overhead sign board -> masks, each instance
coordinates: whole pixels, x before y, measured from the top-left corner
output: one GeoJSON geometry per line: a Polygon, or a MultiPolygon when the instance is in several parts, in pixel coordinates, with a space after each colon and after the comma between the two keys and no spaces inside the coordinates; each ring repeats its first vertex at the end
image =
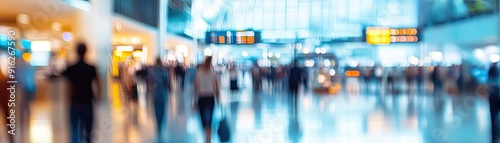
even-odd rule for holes
{"type": "Polygon", "coordinates": [[[366,32],[366,41],[368,44],[377,45],[384,45],[392,43],[408,43],[417,42],[419,41],[418,34],[418,30],[414,28],[398,28],[378,27],[367,27],[366,32]]]}
{"type": "Polygon", "coordinates": [[[260,43],[261,41],[261,35],[260,31],[209,31],[211,32],[206,32],[206,43],[211,44],[251,44],[260,43]]]}

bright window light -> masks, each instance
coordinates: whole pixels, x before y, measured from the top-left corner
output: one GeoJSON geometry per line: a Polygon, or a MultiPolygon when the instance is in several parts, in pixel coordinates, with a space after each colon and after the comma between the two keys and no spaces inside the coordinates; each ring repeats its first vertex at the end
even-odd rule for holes
{"type": "Polygon", "coordinates": [[[443,53],[439,52],[430,52],[430,54],[432,61],[437,62],[441,62],[443,59],[443,53]]]}
{"type": "Polygon", "coordinates": [[[119,51],[133,51],[133,47],[131,46],[118,46],[115,48],[119,51]]]}
{"type": "Polygon", "coordinates": [[[248,56],[248,52],[247,51],[243,51],[242,54],[243,57],[247,57],[248,56]]]}
{"type": "Polygon", "coordinates": [[[490,61],[494,63],[499,62],[500,60],[500,56],[497,54],[491,54],[490,57],[490,61]]]}
{"type": "Polygon", "coordinates": [[[31,43],[31,47],[32,51],[43,51],[48,52],[46,51],[51,51],[52,46],[50,41],[34,41],[31,43]]]}

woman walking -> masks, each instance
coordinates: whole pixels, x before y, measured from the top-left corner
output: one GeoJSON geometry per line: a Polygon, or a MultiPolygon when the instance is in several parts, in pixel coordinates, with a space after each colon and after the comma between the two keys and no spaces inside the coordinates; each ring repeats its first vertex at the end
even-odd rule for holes
{"type": "Polygon", "coordinates": [[[196,103],[198,110],[200,114],[202,124],[204,129],[205,137],[205,143],[211,143],[212,120],[214,109],[215,103],[219,98],[219,78],[217,73],[213,71],[211,65],[212,61],[212,57],[207,57],[204,62],[197,71],[195,79],[195,96],[197,96],[195,103],[196,103]]]}

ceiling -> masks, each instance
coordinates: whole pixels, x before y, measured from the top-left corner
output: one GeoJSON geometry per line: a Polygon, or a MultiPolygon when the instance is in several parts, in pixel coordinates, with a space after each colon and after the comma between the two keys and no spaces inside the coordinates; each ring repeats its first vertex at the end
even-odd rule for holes
{"type": "Polygon", "coordinates": [[[66,4],[61,1],[55,0],[46,1],[34,0],[2,0],[2,4],[0,6],[1,11],[0,12],[0,23],[15,23],[17,15],[21,14],[25,14],[29,16],[32,22],[35,20],[40,21],[36,28],[45,28],[50,27],[51,23],[56,21],[64,25],[69,25],[73,22],[69,18],[73,16],[76,12],[80,11],[76,8],[66,4]]]}
{"type": "Polygon", "coordinates": [[[269,32],[275,35],[270,37],[279,37],[285,35],[291,35],[286,33],[295,33],[308,35],[318,37],[354,37],[361,36],[362,28],[366,26],[408,27],[416,27],[418,24],[418,0],[271,0],[235,0],[233,1],[227,1],[227,10],[224,15],[224,20],[219,27],[222,29],[231,29],[238,30],[247,29],[262,30],[264,34],[269,32]]]}

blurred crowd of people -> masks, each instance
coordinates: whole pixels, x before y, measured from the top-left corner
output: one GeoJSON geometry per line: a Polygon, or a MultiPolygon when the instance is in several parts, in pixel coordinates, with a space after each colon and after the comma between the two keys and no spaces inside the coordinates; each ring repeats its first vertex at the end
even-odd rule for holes
{"type": "MultiPolygon", "coordinates": [[[[311,69],[298,64],[298,61],[293,61],[288,65],[274,65],[266,67],[259,66],[256,62],[249,66],[232,63],[214,66],[211,57],[206,57],[205,61],[198,65],[192,64],[188,66],[181,62],[164,61],[158,57],[153,64],[145,64],[130,58],[119,64],[119,76],[116,80],[121,84],[122,95],[126,101],[126,106],[130,113],[131,119],[137,126],[138,122],[138,104],[141,88],[145,91],[146,103],[152,106],[153,110],[152,114],[156,119],[158,142],[162,141],[163,126],[166,122],[166,109],[170,95],[175,93],[181,95],[186,91],[193,90],[193,99],[192,103],[195,110],[201,116],[200,123],[204,130],[206,142],[211,142],[212,124],[214,109],[220,102],[220,95],[222,75],[228,75],[229,90],[233,93],[238,92],[246,82],[241,80],[247,75],[251,75],[251,86],[254,94],[258,94],[265,90],[271,91],[271,94],[289,95],[291,117],[298,117],[297,107],[300,88],[307,92],[311,86],[311,77],[315,76],[311,69]]],[[[354,82],[368,90],[372,87],[394,93],[405,91],[409,93],[424,93],[428,91],[437,94],[445,93],[455,95],[462,93],[473,93],[480,85],[487,85],[488,95],[498,95],[498,79],[500,75],[497,64],[493,63],[487,71],[487,81],[483,82],[480,77],[474,77],[474,71],[478,68],[461,65],[443,66],[419,66],[397,67],[368,66],[346,67],[344,71],[339,71],[341,77],[345,71],[351,70],[358,71],[359,75],[347,76],[343,83],[354,82]]],[[[47,76],[52,78],[63,77],[67,80],[69,87],[69,121],[71,129],[71,142],[92,142],[92,127],[94,123],[94,105],[101,100],[101,83],[97,68],[87,63],[84,59],[87,49],[85,44],[79,44],[76,49],[79,58],[77,62],[67,66],[55,57],[49,69],[47,76]]],[[[22,58],[16,58],[16,71],[15,75],[18,80],[19,97],[20,102],[16,102],[21,121],[19,125],[24,129],[20,136],[25,135],[29,132],[26,127],[30,114],[30,106],[35,97],[37,89],[35,73],[36,69],[22,58]]],[[[11,98],[8,90],[1,90],[1,96],[3,116],[8,117],[10,112],[7,101],[11,98]]],[[[494,102],[500,97],[490,96],[491,115],[496,115],[500,109],[500,103],[494,102]]],[[[6,83],[9,79],[8,72],[1,72],[0,77],[0,87],[6,89],[11,86],[6,83]]],[[[14,142],[13,136],[9,136],[8,141],[14,142]]],[[[24,52],[18,52],[15,56],[19,57],[24,52]]],[[[492,137],[496,137],[496,132],[494,128],[492,137]]],[[[493,121],[495,116],[491,116],[493,121]]]]}

